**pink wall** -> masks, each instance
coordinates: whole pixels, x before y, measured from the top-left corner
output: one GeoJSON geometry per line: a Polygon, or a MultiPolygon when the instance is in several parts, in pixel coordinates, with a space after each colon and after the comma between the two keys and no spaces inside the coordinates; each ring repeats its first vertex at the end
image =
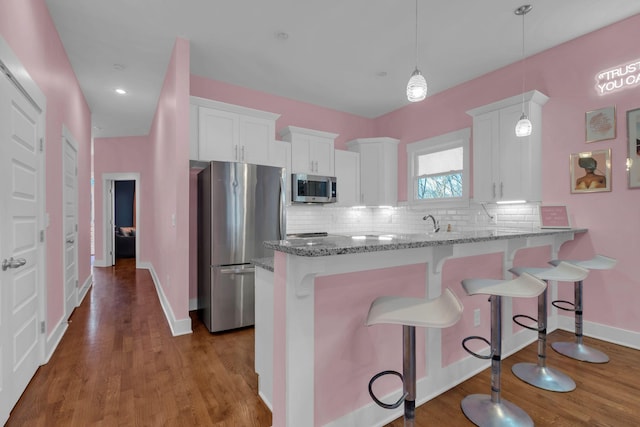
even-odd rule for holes
{"type": "MultiPolygon", "coordinates": [[[[567,204],[576,226],[589,228],[589,232],[563,247],[561,257],[589,257],[598,252],[618,259],[619,263],[614,271],[591,273],[585,282],[585,320],[638,332],[640,328],[640,312],[636,309],[640,304],[639,279],[634,267],[640,248],[638,213],[640,209],[640,189],[628,189],[625,167],[627,152],[626,111],[640,107],[640,86],[601,97],[595,91],[595,76],[597,72],[640,58],[636,43],[640,35],[640,14],[527,59],[526,90],[536,89],[551,97],[543,109],[543,202],[567,204]],[[571,153],[612,148],[612,192],[584,194],[570,194],[568,160],[571,153]],[[617,110],[617,138],[585,145],[585,112],[615,105],[617,110]]],[[[464,111],[521,93],[522,64],[514,64],[428,98],[422,103],[407,106],[375,120],[377,134],[399,138],[399,200],[406,200],[407,143],[472,126],[472,119],[464,111]]],[[[571,293],[565,286],[561,291],[571,293]]]]}
{"type": "Polygon", "coordinates": [[[153,245],[149,247],[148,255],[173,312],[175,320],[188,320],[189,280],[189,108],[189,41],[182,39],[177,39],[172,53],[149,136],[152,148],[148,156],[153,165],[152,175],[151,204],[152,214],[149,219],[149,229],[153,237],[153,245]]]}
{"type": "Polygon", "coordinates": [[[94,186],[95,202],[94,211],[95,233],[95,258],[102,261],[105,257],[103,250],[104,239],[103,226],[104,192],[102,179],[105,173],[138,173],[140,177],[139,185],[136,191],[139,195],[140,204],[137,208],[140,219],[139,229],[143,232],[135,237],[140,240],[140,253],[137,254],[138,262],[144,262],[149,261],[148,255],[150,247],[154,245],[153,236],[148,227],[151,221],[153,201],[151,197],[153,185],[153,165],[150,158],[151,146],[148,136],[139,136],[135,137],[109,138],[94,138],[94,173],[95,181],[94,186]]]}
{"type": "Polygon", "coordinates": [[[276,122],[276,139],[280,141],[279,131],[289,125],[340,134],[336,139],[335,147],[339,149],[346,149],[346,142],[356,138],[375,137],[373,121],[362,117],[274,95],[224,83],[195,75],[191,75],[191,95],[270,112],[282,115],[276,122]]]}
{"type": "Polygon", "coordinates": [[[46,210],[50,219],[50,225],[46,231],[46,307],[47,327],[49,334],[64,316],[63,285],[63,255],[60,249],[63,237],[62,224],[62,164],[61,139],[63,124],[67,127],[78,144],[78,190],[79,194],[78,253],[78,278],[80,286],[90,277],[90,179],[91,157],[90,152],[91,130],[91,113],[58,35],[44,0],[0,0],[0,34],[7,42],[47,98],[45,139],[46,147],[46,210]]]}

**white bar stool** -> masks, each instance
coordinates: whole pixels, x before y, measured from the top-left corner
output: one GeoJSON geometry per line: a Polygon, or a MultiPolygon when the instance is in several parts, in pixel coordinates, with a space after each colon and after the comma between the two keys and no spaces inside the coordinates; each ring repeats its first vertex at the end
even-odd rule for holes
{"type": "MultiPolygon", "coordinates": [[[[524,318],[536,321],[533,317],[526,315],[513,315],[513,322],[527,329],[538,331],[538,355],[537,364],[529,363],[517,363],[511,368],[514,375],[529,384],[542,389],[558,392],[568,392],[576,389],[576,384],[569,376],[558,370],[546,366],[547,308],[547,288],[538,297],[538,309],[537,328],[523,324],[517,319],[524,318]]],[[[518,276],[524,273],[528,273],[548,283],[549,280],[553,281],[574,282],[583,280],[589,273],[587,269],[564,262],[560,262],[557,266],[549,268],[535,268],[519,267],[508,270],[518,276]]]]}
{"type": "Polygon", "coordinates": [[[387,409],[397,409],[404,401],[404,427],[411,427],[415,425],[416,375],[415,334],[415,327],[445,328],[454,325],[461,317],[463,307],[461,303],[451,290],[446,289],[441,296],[432,300],[409,297],[387,296],[379,297],[371,303],[366,322],[367,326],[378,324],[394,324],[403,325],[403,374],[396,371],[384,371],[373,376],[369,383],[369,393],[374,401],[380,406],[387,409]],[[403,383],[403,394],[397,402],[390,404],[381,401],[373,394],[372,385],[381,376],[391,374],[400,377],[403,383]]]}
{"type": "Polygon", "coordinates": [[[489,427],[534,426],[533,421],[526,412],[516,405],[506,400],[501,400],[501,352],[502,348],[501,335],[502,324],[501,317],[501,297],[536,297],[546,290],[546,283],[525,272],[517,278],[510,280],[480,279],[466,279],[462,281],[462,285],[468,295],[474,295],[481,294],[490,295],[491,309],[491,343],[482,337],[474,336],[465,338],[462,343],[465,350],[474,356],[483,359],[491,359],[491,395],[479,394],[470,395],[464,398],[461,403],[462,410],[466,417],[475,424],[481,427],[489,427]],[[479,339],[490,345],[491,351],[489,355],[480,355],[467,348],[466,342],[474,339],[479,339]]]}
{"type": "MultiPolygon", "coordinates": [[[[562,300],[558,300],[551,302],[555,307],[567,311],[573,311],[575,314],[575,342],[556,342],[552,343],[552,348],[559,353],[577,360],[593,363],[605,363],[609,361],[609,357],[605,353],[587,346],[583,344],[583,285],[582,280],[574,282],[574,302],[562,300]]],[[[612,269],[617,263],[616,259],[597,254],[595,257],[589,260],[556,260],[550,261],[550,264],[557,265],[561,262],[565,262],[585,268],[589,270],[605,270],[612,269]]]]}

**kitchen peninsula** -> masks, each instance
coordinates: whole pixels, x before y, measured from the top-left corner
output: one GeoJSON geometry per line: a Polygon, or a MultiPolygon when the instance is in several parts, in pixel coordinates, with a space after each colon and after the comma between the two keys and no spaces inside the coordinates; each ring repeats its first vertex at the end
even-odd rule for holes
{"type": "MultiPolygon", "coordinates": [[[[552,256],[557,256],[560,246],[586,229],[540,229],[533,231],[503,230],[488,230],[450,233],[392,234],[367,234],[264,242],[266,246],[275,250],[273,273],[268,272],[270,263],[258,265],[256,281],[256,331],[256,371],[259,376],[259,393],[273,412],[273,427],[316,426],[371,426],[382,425],[401,415],[401,409],[390,411],[379,408],[370,400],[366,385],[373,374],[386,369],[401,370],[401,329],[392,326],[366,327],[364,322],[371,301],[380,295],[400,295],[436,298],[448,286],[466,303],[458,283],[443,283],[443,267],[448,260],[463,261],[465,277],[474,277],[475,265],[495,264],[496,276],[507,277],[516,253],[522,249],[549,246],[552,256]],[[272,274],[272,281],[259,279],[266,273],[272,274]]],[[[464,319],[472,319],[479,313],[465,312],[459,326],[444,331],[425,329],[418,332],[418,404],[422,403],[461,382],[487,367],[489,363],[460,352],[460,339],[470,334],[464,319]]],[[[505,326],[504,354],[508,355],[535,340],[535,332],[505,326]]],[[[381,385],[377,393],[391,401],[399,396],[401,384],[392,380],[381,385]]],[[[486,335],[489,325],[485,320],[480,329],[475,329],[473,334],[486,335]]],[[[488,304],[484,305],[482,318],[488,319],[488,304]]],[[[508,313],[513,307],[508,299],[504,305],[508,313]]],[[[549,290],[552,297],[558,292],[554,288],[549,290]]]]}

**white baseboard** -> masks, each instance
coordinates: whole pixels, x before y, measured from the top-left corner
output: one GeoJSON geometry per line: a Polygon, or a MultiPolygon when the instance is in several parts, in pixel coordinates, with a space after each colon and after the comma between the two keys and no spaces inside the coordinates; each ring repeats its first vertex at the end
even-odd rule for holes
{"type": "Polygon", "coordinates": [[[77,295],[77,302],[76,307],[79,307],[87,294],[92,284],[93,280],[92,274],[90,274],[85,281],[80,289],[78,290],[77,295]]]}
{"type": "Polygon", "coordinates": [[[162,308],[171,330],[173,336],[177,336],[192,333],[191,324],[191,318],[189,317],[182,319],[176,319],[166,296],[162,288],[161,283],[151,262],[137,262],[136,268],[149,270],[157,292],[162,308]]]}
{"type": "Polygon", "coordinates": [[[189,311],[193,311],[198,309],[198,302],[197,298],[191,298],[189,301],[189,311]]]}
{"type": "Polygon", "coordinates": [[[61,318],[51,333],[46,339],[45,346],[45,359],[43,363],[44,364],[48,363],[51,357],[55,351],[65,333],[68,328],[68,322],[62,318],[61,318]]]}
{"type": "Polygon", "coordinates": [[[112,265],[103,259],[94,259],[93,265],[96,267],[109,267],[112,265]]]}
{"type": "MultiPolygon", "coordinates": [[[[583,321],[583,335],[622,346],[640,350],[640,332],[636,332],[614,327],[587,321],[583,321]]],[[[558,315],[558,328],[564,330],[571,332],[575,332],[575,321],[573,316],[566,316],[558,315]]]]}

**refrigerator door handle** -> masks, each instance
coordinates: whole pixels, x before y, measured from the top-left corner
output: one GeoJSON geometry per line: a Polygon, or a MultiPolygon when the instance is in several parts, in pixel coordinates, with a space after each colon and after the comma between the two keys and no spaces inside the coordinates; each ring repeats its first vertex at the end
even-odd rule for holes
{"type": "Polygon", "coordinates": [[[255,268],[252,264],[251,266],[244,267],[246,266],[237,266],[220,268],[219,271],[222,274],[252,274],[255,272],[255,268]]]}
{"type": "Polygon", "coordinates": [[[285,240],[286,238],[286,180],[285,171],[283,170],[280,181],[280,202],[279,207],[280,229],[280,240],[285,240]]]}

